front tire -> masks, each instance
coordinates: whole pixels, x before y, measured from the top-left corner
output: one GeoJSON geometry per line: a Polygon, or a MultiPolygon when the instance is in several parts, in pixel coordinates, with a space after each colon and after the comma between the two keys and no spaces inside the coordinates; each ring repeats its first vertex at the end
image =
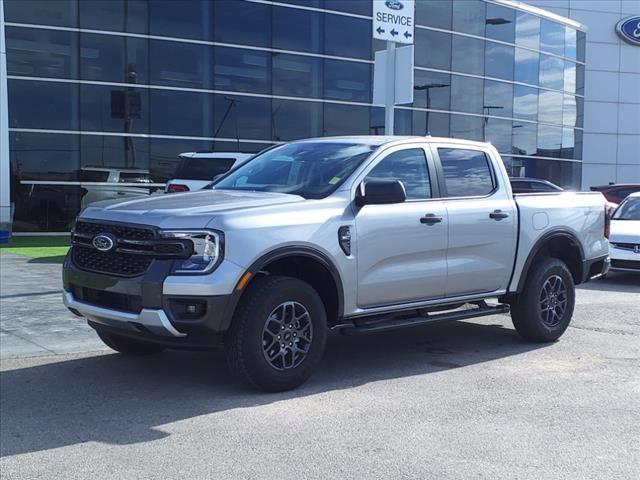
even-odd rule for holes
{"type": "Polygon", "coordinates": [[[327,320],[324,305],[318,293],[307,283],[294,278],[278,276],[267,276],[255,280],[249,288],[237,309],[226,343],[227,362],[232,370],[257,389],[270,392],[286,391],[298,387],[310,377],[320,361],[324,352],[327,334],[327,320]]]}
{"type": "Polygon", "coordinates": [[[573,314],[575,303],[575,287],[573,278],[565,263],[555,258],[545,258],[538,261],[530,271],[523,291],[512,306],[511,315],[514,326],[518,333],[526,340],[533,342],[551,342],[557,340],[565,331],[568,327],[573,314]]]}
{"type": "Polygon", "coordinates": [[[123,336],[113,334],[104,332],[98,332],[98,335],[105,344],[112,349],[122,354],[134,356],[143,356],[158,353],[164,350],[164,347],[150,343],[140,341],[123,336]]]}

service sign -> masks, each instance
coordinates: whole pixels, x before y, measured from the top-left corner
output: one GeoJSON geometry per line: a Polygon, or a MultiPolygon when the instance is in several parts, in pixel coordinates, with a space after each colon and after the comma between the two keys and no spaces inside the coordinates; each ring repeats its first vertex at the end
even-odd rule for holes
{"type": "Polygon", "coordinates": [[[414,44],[414,20],[415,0],[373,0],[373,38],[400,43],[410,44],[414,44]]]}
{"type": "Polygon", "coordinates": [[[640,46],[640,16],[634,16],[632,17],[628,17],[620,21],[616,26],[616,30],[619,36],[629,43],[640,46]]]}

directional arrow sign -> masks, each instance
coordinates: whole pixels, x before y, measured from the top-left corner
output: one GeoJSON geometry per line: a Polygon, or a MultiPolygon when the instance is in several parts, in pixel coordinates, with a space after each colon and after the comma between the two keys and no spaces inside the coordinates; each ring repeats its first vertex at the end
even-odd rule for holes
{"type": "Polygon", "coordinates": [[[414,26],[414,20],[415,0],[373,0],[373,27],[372,25],[373,38],[383,40],[409,44],[413,44],[414,26]]]}

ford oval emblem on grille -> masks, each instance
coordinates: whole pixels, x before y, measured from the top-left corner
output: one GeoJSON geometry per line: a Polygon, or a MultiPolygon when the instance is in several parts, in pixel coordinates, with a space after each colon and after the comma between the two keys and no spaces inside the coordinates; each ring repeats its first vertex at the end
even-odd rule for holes
{"type": "Polygon", "coordinates": [[[115,245],[115,240],[111,235],[105,234],[99,234],[93,238],[92,243],[94,247],[98,250],[103,252],[107,252],[113,249],[115,245]]]}

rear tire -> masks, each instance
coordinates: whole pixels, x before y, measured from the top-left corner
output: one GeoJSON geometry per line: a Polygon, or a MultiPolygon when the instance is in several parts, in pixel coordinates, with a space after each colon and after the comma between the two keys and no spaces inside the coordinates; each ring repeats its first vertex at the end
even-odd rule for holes
{"type": "Polygon", "coordinates": [[[122,354],[134,356],[143,356],[158,353],[164,350],[165,348],[159,345],[140,341],[126,337],[104,332],[98,332],[98,335],[105,344],[112,349],[122,354]]]}
{"type": "Polygon", "coordinates": [[[279,392],[296,388],[309,378],[319,363],[324,353],[327,334],[327,320],[324,305],[318,293],[307,283],[294,278],[278,276],[269,276],[255,279],[239,304],[226,340],[227,362],[231,370],[257,389],[269,392],[279,392]]]}
{"type": "Polygon", "coordinates": [[[543,258],[536,263],[529,272],[523,291],[512,305],[511,315],[514,326],[517,331],[525,340],[533,342],[551,342],[557,340],[565,331],[568,327],[573,314],[575,302],[575,287],[573,278],[565,263],[555,258],[543,258]]]}

